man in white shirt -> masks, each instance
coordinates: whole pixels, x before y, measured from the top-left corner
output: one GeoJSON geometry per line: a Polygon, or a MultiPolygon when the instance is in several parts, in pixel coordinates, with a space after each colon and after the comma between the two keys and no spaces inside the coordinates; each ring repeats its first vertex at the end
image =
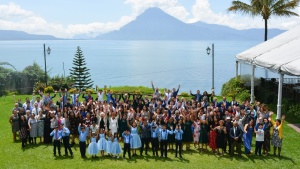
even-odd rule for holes
{"type": "Polygon", "coordinates": [[[38,103],[34,103],[34,108],[33,108],[31,113],[35,114],[36,116],[40,114],[39,113],[41,110],[42,109],[38,107],[38,103]]]}
{"type": "Polygon", "coordinates": [[[104,99],[104,93],[101,88],[100,90],[99,88],[99,92],[97,93],[98,99],[99,102],[103,103],[104,99]]]}

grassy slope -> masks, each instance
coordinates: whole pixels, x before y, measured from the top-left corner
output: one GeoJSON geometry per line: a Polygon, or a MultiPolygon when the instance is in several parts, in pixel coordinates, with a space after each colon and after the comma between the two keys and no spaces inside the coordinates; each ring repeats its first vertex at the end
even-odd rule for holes
{"type": "MultiPolygon", "coordinates": [[[[72,148],[75,154],[74,158],[60,157],[56,158],[52,156],[53,150],[52,152],[53,146],[41,144],[27,146],[26,149],[22,150],[20,142],[12,143],[12,137],[11,128],[8,122],[9,115],[11,114],[11,110],[13,106],[12,96],[0,97],[0,110],[2,117],[0,120],[0,126],[1,130],[0,135],[1,140],[0,145],[1,154],[0,163],[0,168],[49,168],[49,166],[59,166],[56,168],[82,168],[87,167],[92,168],[96,167],[113,168],[152,168],[161,166],[164,168],[182,168],[186,167],[191,168],[201,167],[206,168],[272,168],[297,168],[300,161],[298,155],[299,155],[300,145],[298,142],[300,139],[300,134],[296,132],[285,124],[282,157],[280,160],[277,158],[272,156],[264,157],[258,157],[250,156],[249,158],[244,155],[240,158],[236,157],[232,158],[227,155],[221,157],[213,155],[210,153],[200,153],[194,150],[184,151],[183,155],[184,159],[175,159],[172,151],[169,151],[169,159],[163,159],[150,156],[142,157],[137,157],[130,160],[119,158],[121,159],[113,159],[109,157],[101,157],[95,160],[90,158],[84,159],[80,159],[80,154],[79,147],[72,148]]],[[[16,97],[20,98],[24,101],[26,96],[24,95],[16,97]]],[[[62,149],[62,154],[64,154],[64,149],[62,149]]],[[[152,154],[151,152],[147,154],[152,154]]]]}

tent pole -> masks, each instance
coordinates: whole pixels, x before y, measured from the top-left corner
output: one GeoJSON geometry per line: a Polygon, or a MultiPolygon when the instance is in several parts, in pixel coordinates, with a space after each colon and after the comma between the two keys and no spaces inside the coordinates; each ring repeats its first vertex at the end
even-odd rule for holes
{"type": "Polygon", "coordinates": [[[252,64],[252,68],[251,83],[251,98],[250,103],[253,104],[254,102],[254,83],[255,69],[255,65],[252,64]]]}
{"type": "Polygon", "coordinates": [[[236,81],[238,78],[238,61],[236,61],[236,81]]]}
{"type": "Polygon", "coordinates": [[[277,115],[276,119],[281,119],[281,115],[282,101],[282,96],[283,80],[284,74],[280,73],[279,81],[278,90],[278,96],[277,111],[277,115]]]}

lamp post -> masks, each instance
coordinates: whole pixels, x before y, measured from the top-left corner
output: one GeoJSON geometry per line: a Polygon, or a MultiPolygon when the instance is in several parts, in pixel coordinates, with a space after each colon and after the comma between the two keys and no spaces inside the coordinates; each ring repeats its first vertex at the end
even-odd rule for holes
{"type": "Polygon", "coordinates": [[[212,49],[209,48],[211,47],[207,47],[207,49],[206,50],[208,55],[210,55],[210,51],[212,50],[212,91],[214,91],[214,42],[212,45],[212,49]]]}
{"type": "Polygon", "coordinates": [[[49,46],[48,45],[47,52],[46,50],[46,46],[47,45],[43,44],[44,52],[44,56],[45,70],[45,82],[47,87],[47,71],[46,58],[46,51],[48,55],[50,55],[51,50],[49,46]]]}

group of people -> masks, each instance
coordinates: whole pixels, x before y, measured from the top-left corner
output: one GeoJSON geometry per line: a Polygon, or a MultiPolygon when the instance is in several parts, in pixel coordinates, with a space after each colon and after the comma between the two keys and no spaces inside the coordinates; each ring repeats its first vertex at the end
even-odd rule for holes
{"type": "Polygon", "coordinates": [[[129,158],[136,156],[139,149],[139,155],[147,155],[152,149],[152,155],[157,156],[164,157],[168,157],[168,150],[175,150],[175,157],[181,158],[184,145],[186,150],[190,150],[192,144],[196,150],[209,152],[208,146],[212,153],[222,156],[227,152],[233,157],[235,150],[241,156],[241,145],[244,144],[245,154],[266,155],[270,152],[270,142],[274,148],[274,156],[278,148],[277,154],[280,158],[282,144],[284,115],[280,119],[272,120],[272,113],[267,106],[257,101],[253,106],[248,101],[238,102],[233,98],[228,102],[225,96],[219,102],[212,91],[211,95],[206,92],[202,93],[198,90],[196,94],[190,93],[193,97],[190,101],[178,96],[179,89],[165,90],[163,94],[152,84],[154,92],[152,96],[143,95],[139,93],[125,93],[115,94],[105,88],[97,90],[97,96],[95,100],[90,92],[74,92],[69,94],[67,90],[57,92],[60,96],[57,102],[53,101],[57,93],[53,96],[40,91],[37,97],[33,94],[32,99],[27,98],[24,104],[20,99],[16,101],[9,120],[12,126],[13,138],[16,141],[18,131],[24,149],[27,143],[36,144],[36,138],[39,137],[41,142],[54,145],[53,153],[56,157],[56,150],[61,156],[60,145],[64,144],[65,154],[73,156],[72,148],[77,137],[79,142],[81,157],[86,158],[86,147],[93,158],[99,154],[103,156],[107,154],[117,158],[123,152],[123,158],[128,153],[129,158]],[[256,136],[255,152],[252,151],[252,136],[256,136]],[[123,142],[123,150],[119,143],[123,142]]]}

